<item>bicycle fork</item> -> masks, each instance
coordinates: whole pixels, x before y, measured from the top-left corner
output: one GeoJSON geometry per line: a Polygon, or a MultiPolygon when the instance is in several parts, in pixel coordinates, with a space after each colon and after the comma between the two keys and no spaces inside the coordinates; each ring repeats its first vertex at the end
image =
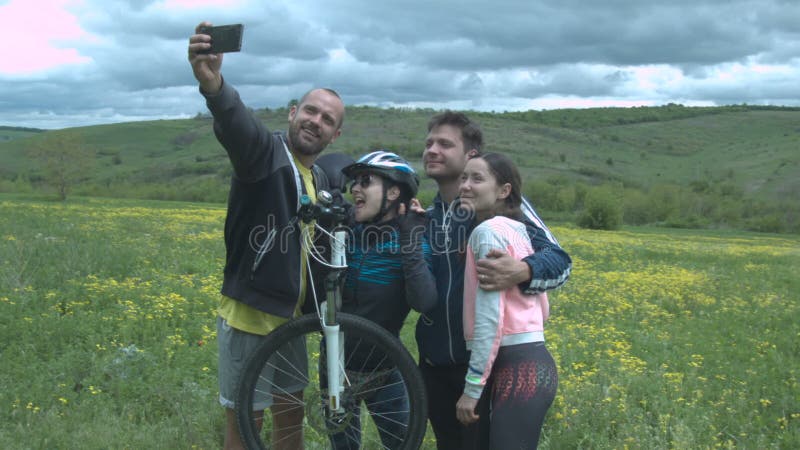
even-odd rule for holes
{"type": "MultiPolygon", "coordinates": [[[[321,308],[323,334],[325,339],[328,389],[328,411],[330,415],[341,414],[345,412],[341,404],[341,395],[344,391],[345,376],[344,371],[344,337],[336,318],[336,313],[341,306],[340,271],[335,269],[326,277],[326,301],[322,303],[321,308]]],[[[346,266],[345,247],[346,231],[336,231],[331,246],[332,250],[331,261],[332,266],[342,267],[346,266]]]]}

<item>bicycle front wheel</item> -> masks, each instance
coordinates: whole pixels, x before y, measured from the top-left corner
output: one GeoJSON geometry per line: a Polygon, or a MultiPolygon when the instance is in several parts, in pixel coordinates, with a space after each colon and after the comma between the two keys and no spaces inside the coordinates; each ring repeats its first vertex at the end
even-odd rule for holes
{"type": "Polygon", "coordinates": [[[249,449],[304,448],[308,449],[357,448],[418,449],[426,432],[427,404],[424,383],[414,360],[399,339],[375,323],[357,316],[339,313],[337,319],[346,343],[344,358],[346,376],[341,401],[345,412],[333,413],[328,411],[327,381],[324,342],[319,318],[313,313],[288,322],[269,334],[248,362],[240,380],[237,401],[237,416],[242,440],[249,449]],[[266,408],[263,415],[258,412],[266,408]]]}

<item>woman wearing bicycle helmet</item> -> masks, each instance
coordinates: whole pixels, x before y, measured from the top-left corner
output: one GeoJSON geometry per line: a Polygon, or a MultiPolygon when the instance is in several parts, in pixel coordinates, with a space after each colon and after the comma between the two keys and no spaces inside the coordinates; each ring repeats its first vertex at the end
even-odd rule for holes
{"type": "MultiPolygon", "coordinates": [[[[342,312],[362,316],[380,325],[397,337],[411,308],[423,312],[433,307],[437,298],[434,278],[430,268],[430,249],[425,238],[425,212],[414,197],[418,191],[419,181],[415,171],[407,161],[394,153],[384,150],[378,150],[365,155],[356,162],[343,168],[341,172],[351,180],[349,186],[353,201],[351,239],[348,245],[348,266],[342,291],[342,312]]],[[[364,395],[358,395],[346,405],[350,412],[346,423],[328,423],[334,449],[358,449],[361,445],[360,403],[365,403],[379,432],[382,448],[396,448],[402,443],[408,418],[408,400],[405,388],[396,369],[381,367],[381,355],[360,353],[357,342],[347,341],[345,351],[346,369],[350,383],[362,383],[366,386],[364,395]]]]}

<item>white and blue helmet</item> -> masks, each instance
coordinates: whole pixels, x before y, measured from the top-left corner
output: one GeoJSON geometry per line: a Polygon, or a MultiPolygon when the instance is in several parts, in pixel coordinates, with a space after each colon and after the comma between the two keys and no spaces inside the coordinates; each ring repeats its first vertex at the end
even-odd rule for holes
{"type": "Polygon", "coordinates": [[[416,196],[419,188],[419,179],[415,171],[407,161],[395,153],[381,149],[370,153],[360,158],[354,163],[343,168],[342,171],[348,178],[353,178],[357,174],[363,172],[375,173],[405,187],[411,197],[416,196]]]}

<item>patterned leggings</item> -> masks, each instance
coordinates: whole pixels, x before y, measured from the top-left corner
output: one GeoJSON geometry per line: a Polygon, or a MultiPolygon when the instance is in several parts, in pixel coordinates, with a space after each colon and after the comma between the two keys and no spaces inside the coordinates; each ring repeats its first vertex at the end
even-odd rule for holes
{"type": "Polygon", "coordinates": [[[500,347],[491,374],[477,408],[481,418],[479,426],[479,437],[475,443],[479,449],[515,450],[520,449],[536,449],[545,416],[555,397],[558,383],[558,376],[554,360],[543,342],[538,342],[500,347]]]}

